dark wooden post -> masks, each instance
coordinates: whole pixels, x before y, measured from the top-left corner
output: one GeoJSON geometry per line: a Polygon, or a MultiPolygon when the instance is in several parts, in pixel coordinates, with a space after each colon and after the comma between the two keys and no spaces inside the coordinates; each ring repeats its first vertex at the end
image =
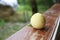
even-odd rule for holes
{"type": "Polygon", "coordinates": [[[31,1],[31,5],[33,14],[36,13],[37,13],[38,9],[37,10],[37,5],[36,0],[29,0],[31,1]]]}

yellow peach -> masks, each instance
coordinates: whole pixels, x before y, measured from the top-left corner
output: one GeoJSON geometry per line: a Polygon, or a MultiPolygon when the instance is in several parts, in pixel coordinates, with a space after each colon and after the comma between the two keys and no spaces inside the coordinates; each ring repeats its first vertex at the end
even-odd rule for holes
{"type": "Polygon", "coordinates": [[[33,27],[37,29],[41,29],[44,28],[45,22],[45,16],[44,18],[43,14],[39,13],[35,13],[31,18],[30,23],[33,27]]]}

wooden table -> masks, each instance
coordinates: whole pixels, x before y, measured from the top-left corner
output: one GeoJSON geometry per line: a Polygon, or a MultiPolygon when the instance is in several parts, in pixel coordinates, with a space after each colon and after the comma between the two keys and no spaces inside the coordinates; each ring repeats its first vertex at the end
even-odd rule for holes
{"type": "Polygon", "coordinates": [[[54,5],[43,14],[45,17],[46,21],[45,28],[40,30],[34,29],[33,27],[29,26],[28,25],[23,28],[8,38],[5,40],[55,40],[56,33],[58,28],[59,22],[60,9],[60,4],[56,4],[54,5]]]}

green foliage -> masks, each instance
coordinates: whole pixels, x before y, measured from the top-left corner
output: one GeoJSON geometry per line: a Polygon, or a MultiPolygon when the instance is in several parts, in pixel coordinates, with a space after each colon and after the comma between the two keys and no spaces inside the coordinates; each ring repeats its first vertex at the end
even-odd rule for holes
{"type": "Polygon", "coordinates": [[[48,5],[49,6],[53,5],[53,0],[36,0],[38,5],[48,5]]]}
{"type": "Polygon", "coordinates": [[[17,10],[17,13],[20,14],[20,22],[28,22],[26,21],[30,20],[31,14],[32,16],[32,11],[30,10],[32,10],[30,5],[20,5],[17,10]]]}
{"type": "MultiPolygon", "coordinates": [[[[51,6],[52,5],[54,1],[55,1],[57,0],[52,1],[54,0],[36,0],[37,4],[40,5],[47,5],[51,6]]],[[[30,3],[31,0],[18,0],[18,2],[21,6],[21,4],[27,5],[30,5],[31,1],[30,3]]]]}
{"type": "Polygon", "coordinates": [[[49,7],[50,6],[42,5],[38,5],[38,12],[42,13],[46,11],[49,7]]]}
{"type": "Polygon", "coordinates": [[[30,0],[18,0],[18,2],[21,6],[22,3],[22,5],[26,5],[30,4],[30,0]]]}
{"type": "Polygon", "coordinates": [[[5,24],[5,21],[2,19],[0,19],[0,28],[3,29],[5,24]]]}
{"type": "Polygon", "coordinates": [[[12,29],[15,31],[18,31],[20,29],[18,25],[14,24],[11,28],[12,29]]]}

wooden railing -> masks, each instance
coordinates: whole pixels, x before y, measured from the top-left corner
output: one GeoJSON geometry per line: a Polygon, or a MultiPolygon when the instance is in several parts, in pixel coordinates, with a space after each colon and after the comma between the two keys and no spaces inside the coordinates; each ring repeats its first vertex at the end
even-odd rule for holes
{"type": "Polygon", "coordinates": [[[60,9],[60,4],[56,4],[54,5],[44,13],[44,14],[46,21],[45,28],[41,30],[38,30],[33,28],[29,26],[28,25],[23,28],[8,38],[5,40],[55,40],[56,35],[58,28],[59,24],[60,20],[59,22],[60,9]]]}

